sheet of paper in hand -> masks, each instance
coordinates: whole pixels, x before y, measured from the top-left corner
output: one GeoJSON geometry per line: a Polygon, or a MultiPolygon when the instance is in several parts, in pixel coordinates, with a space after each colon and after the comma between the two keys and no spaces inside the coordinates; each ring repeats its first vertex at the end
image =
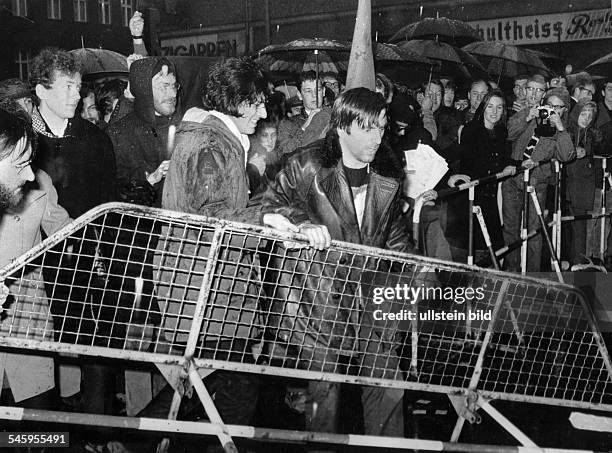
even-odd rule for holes
{"type": "Polygon", "coordinates": [[[404,151],[406,160],[406,179],[404,187],[405,194],[409,197],[415,199],[424,192],[433,189],[448,170],[448,166],[445,160],[441,156],[437,154],[433,148],[426,144],[419,143],[416,149],[404,151]]]}

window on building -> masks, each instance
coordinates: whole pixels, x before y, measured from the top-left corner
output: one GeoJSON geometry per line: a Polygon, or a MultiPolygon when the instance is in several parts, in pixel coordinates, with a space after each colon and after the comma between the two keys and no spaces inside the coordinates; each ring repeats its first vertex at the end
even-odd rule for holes
{"type": "Polygon", "coordinates": [[[12,0],[12,12],[14,16],[18,16],[25,17],[28,15],[27,0],[12,0]]]}
{"type": "Polygon", "coordinates": [[[110,0],[98,0],[99,7],[100,11],[99,13],[100,21],[103,24],[111,24],[111,15],[110,0]]]}
{"type": "Polygon", "coordinates": [[[17,68],[17,74],[21,80],[27,80],[29,75],[29,69],[30,55],[29,51],[25,51],[19,50],[15,61],[17,68]]]}
{"type": "Polygon", "coordinates": [[[134,0],[121,0],[122,17],[122,21],[124,26],[127,27],[129,26],[129,21],[133,14],[134,8],[135,10],[134,4],[134,0]]]}
{"type": "Polygon", "coordinates": [[[61,19],[61,0],[47,0],[47,17],[50,19],[61,19]]]}
{"type": "Polygon", "coordinates": [[[75,22],[86,22],[87,20],[87,5],[86,0],[73,0],[74,8],[74,18],[75,22]]]}

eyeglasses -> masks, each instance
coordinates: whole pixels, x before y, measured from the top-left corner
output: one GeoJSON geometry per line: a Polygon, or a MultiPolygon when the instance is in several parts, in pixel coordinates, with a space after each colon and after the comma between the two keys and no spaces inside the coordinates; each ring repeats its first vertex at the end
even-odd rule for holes
{"type": "Polygon", "coordinates": [[[579,88],[581,92],[585,92],[591,95],[592,97],[594,93],[592,90],[591,90],[585,87],[581,87],[579,88]]]}
{"type": "Polygon", "coordinates": [[[19,174],[31,165],[31,160],[27,160],[27,161],[19,163],[13,163],[14,168],[16,169],[18,174],[19,174]]]}
{"type": "Polygon", "coordinates": [[[547,106],[554,109],[556,111],[563,110],[565,107],[565,105],[555,104],[548,104],[547,106]]]}
{"type": "Polygon", "coordinates": [[[541,88],[537,88],[528,86],[528,87],[525,88],[526,91],[531,91],[529,92],[535,91],[537,93],[543,93],[545,90],[541,88]]]}
{"type": "Polygon", "coordinates": [[[525,91],[526,89],[526,87],[521,85],[514,85],[514,89],[521,91],[525,91]]]}

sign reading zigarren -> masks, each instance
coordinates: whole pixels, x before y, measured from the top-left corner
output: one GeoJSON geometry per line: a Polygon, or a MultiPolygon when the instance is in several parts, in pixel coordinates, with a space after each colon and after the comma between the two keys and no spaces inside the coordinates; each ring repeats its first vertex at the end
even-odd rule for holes
{"type": "Polygon", "coordinates": [[[612,11],[608,9],[582,11],[532,16],[511,17],[487,20],[472,21],[468,23],[478,30],[482,39],[486,41],[495,41],[514,44],[528,44],[612,38],[612,11]]]}
{"type": "Polygon", "coordinates": [[[161,47],[163,55],[194,56],[206,56],[210,57],[225,56],[236,56],[244,54],[245,49],[244,42],[244,38],[242,33],[222,33],[218,34],[206,34],[167,38],[161,37],[161,47]]]}

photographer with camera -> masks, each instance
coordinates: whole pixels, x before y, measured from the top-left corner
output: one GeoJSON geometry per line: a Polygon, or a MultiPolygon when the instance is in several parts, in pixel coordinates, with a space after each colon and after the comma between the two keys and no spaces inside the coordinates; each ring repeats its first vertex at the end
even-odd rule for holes
{"type": "MultiPolygon", "coordinates": [[[[508,123],[508,138],[512,145],[511,158],[522,167],[530,170],[530,185],[534,187],[540,206],[543,207],[546,199],[548,180],[553,171],[551,158],[564,162],[575,158],[575,149],[564,123],[570,101],[569,93],[564,87],[551,88],[545,95],[546,85],[545,79],[540,75],[533,75],[527,83],[527,106],[511,117],[508,123]]],[[[520,239],[521,217],[524,197],[523,174],[505,180],[502,185],[504,242],[508,245],[520,239]]],[[[528,245],[527,269],[530,273],[540,271],[542,240],[540,235],[529,240],[528,245]]],[[[520,271],[520,252],[515,250],[505,258],[505,268],[510,271],[520,271]]],[[[538,219],[534,207],[531,203],[528,209],[528,229],[533,230],[539,227],[538,219]]]]}

